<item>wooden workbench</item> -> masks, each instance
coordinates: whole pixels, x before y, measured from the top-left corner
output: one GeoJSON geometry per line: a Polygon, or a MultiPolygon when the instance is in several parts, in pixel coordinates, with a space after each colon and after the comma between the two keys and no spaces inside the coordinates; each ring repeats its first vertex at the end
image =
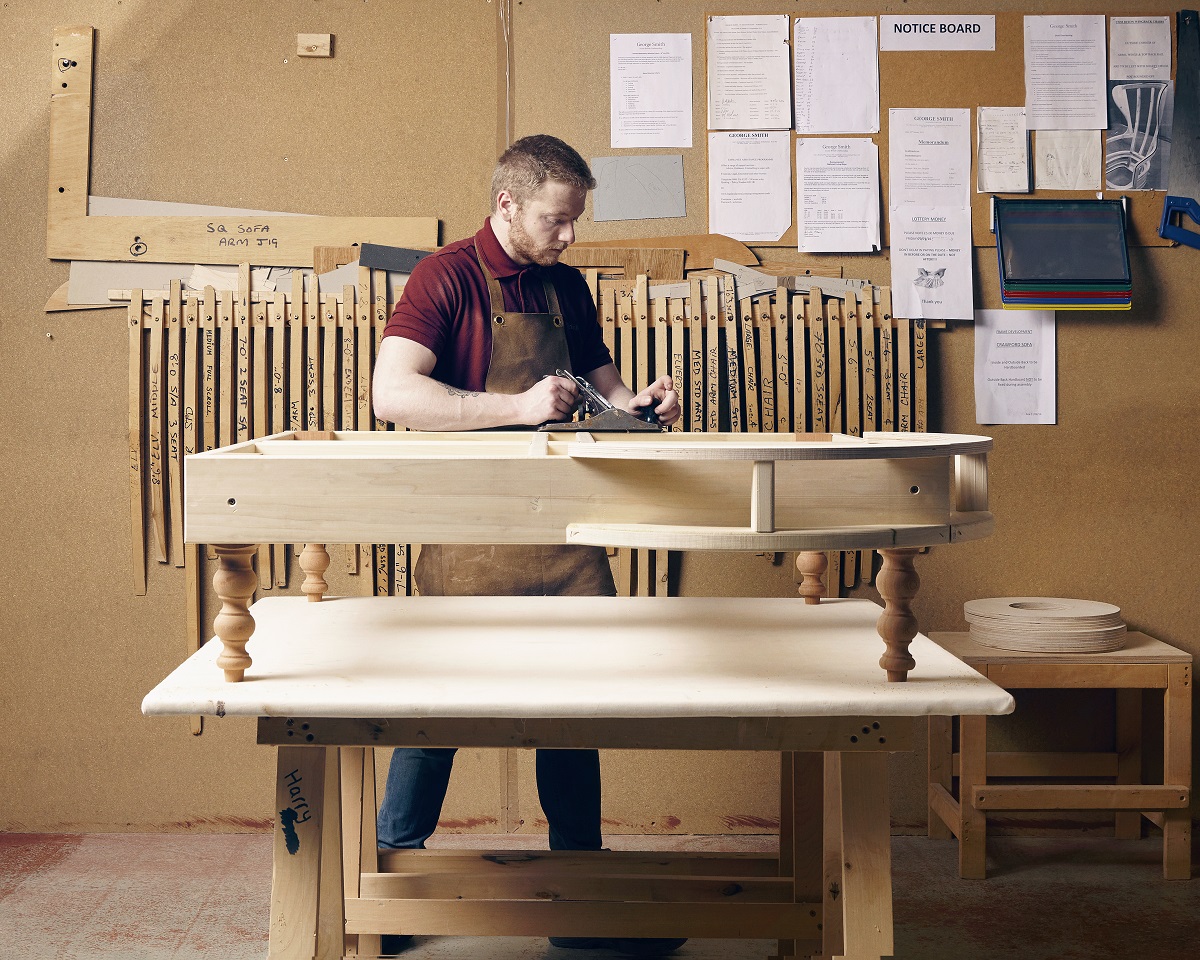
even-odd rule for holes
{"type": "Polygon", "coordinates": [[[270,952],[272,960],[371,954],[381,933],[779,938],[782,951],[863,958],[893,953],[887,751],[909,749],[918,717],[1009,713],[1014,703],[1006,692],[920,635],[911,641],[918,662],[906,684],[889,683],[877,666],[879,608],[867,601],[831,600],[812,607],[797,599],[516,597],[402,598],[266,599],[254,604],[256,659],[242,683],[227,684],[216,666],[222,644],[213,639],[144,698],[144,713],[258,716],[258,741],[279,748],[270,952]],[[612,852],[375,851],[373,747],[400,745],[641,748],[779,751],[785,757],[779,856],[696,855],[684,857],[612,852]]]}

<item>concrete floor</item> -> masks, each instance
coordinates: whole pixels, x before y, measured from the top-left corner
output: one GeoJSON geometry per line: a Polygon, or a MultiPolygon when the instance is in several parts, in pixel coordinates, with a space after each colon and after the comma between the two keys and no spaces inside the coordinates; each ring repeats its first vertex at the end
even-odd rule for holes
{"type": "MultiPolygon", "coordinates": [[[[893,844],[896,957],[905,960],[1130,960],[1193,960],[1200,949],[1200,881],[1162,881],[1159,841],[1082,837],[1066,839],[997,838],[989,842],[989,880],[967,881],[957,879],[955,842],[898,836],[893,844]]],[[[136,834],[48,835],[0,834],[0,956],[36,960],[263,960],[267,954],[270,871],[270,835],[186,835],[136,834]]],[[[403,956],[408,960],[607,960],[606,952],[560,950],[538,938],[419,938],[403,956]]],[[[770,940],[692,940],[676,955],[682,960],[763,960],[775,947],[770,940]]],[[[729,838],[688,838],[686,848],[731,849],[729,838]]],[[[469,837],[469,846],[516,846],[509,839],[469,837]]],[[[736,849],[762,848],[772,837],[744,842],[736,849]]],[[[610,847],[633,846],[613,837],[610,847]]],[[[468,845],[446,837],[441,845],[468,845]]]]}

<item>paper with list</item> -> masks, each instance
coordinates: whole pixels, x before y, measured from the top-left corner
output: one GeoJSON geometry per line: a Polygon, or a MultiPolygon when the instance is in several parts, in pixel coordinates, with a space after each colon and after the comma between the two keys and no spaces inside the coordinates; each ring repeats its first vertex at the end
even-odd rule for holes
{"type": "Polygon", "coordinates": [[[1024,107],[980,107],[977,111],[977,191],[981,193],[1001,193],[1028,192],[1030,188],[1030,175],[1027,126],[1024,107]]]}
{"type": "Polygon", "coordinates": [[[745,130],[789,129],[791,125],[790,64],[787,15],[766,15],[762,16],[711,16],[707,17],[708,83],[708,128],[714,130],[740,129],[745,130]]]}
{"type": "Polygon", "coordinates": [[[795,20],[793,36],[795,131],[801,134],[836,134],[877,133],[880,129],[879,102],[879,74],[876,17],[800,17],[795,20]]]}
{"type": "Polygon", "coordinates": [[[709,232],[744,241],[773,242],[779,240],[791,225],[790,131],[750,132],[709,132],[709,232]]]}
{"type": "Polygon", "coordinates": [[[880,226],[878,149],[872,140],[865,138],[802,138],[796,143],[798,250],[805,252],[870,252],[880,250],[880,226]]]}
{"type": "Polygon", "coordinates": [[[1024,21],[1024,50],[1027,122],[1030,129],[1103,129],[1107,126],[1106,87],[1106,18],[1102,15],[1053,15],[1049,16],[1025,16],[1024,21]]]}
{"type": "Polygon", "coordinates": [[[690,34],[611,34],[610,39],[610,135],[612,148],[692,147],[692,63],[690,34]]]}
{"type": "Polygon", "coordinates": [[[1049,311],[979,310],[975,315],[975,361],[974,368],[977,424],[1055,424],[1056,418],[1055,312],[1049,311]]]}

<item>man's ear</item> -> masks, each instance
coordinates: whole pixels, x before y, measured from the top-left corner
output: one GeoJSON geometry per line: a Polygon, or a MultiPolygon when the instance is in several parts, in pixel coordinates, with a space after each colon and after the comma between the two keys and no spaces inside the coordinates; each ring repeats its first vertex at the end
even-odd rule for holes
{"type": "Polygon", "coordinates": [[[505,222],[511,222],[516,211],[516,202],[511,193],[506,190],[502,190],[497,194],[495,206],[496,211],[505,222]]]}

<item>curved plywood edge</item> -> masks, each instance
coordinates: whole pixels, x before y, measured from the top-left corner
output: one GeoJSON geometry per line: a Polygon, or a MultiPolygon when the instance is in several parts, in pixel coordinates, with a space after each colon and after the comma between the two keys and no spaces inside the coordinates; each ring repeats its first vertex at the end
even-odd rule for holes
{"type": "Polygon", "coordinates": [[[933,546],[950,542],[951,531],[945,524],[896,527],[872,526],[756,532],[747,527],[716,527],[651,524],[570,524],[566,529],[566,543],[612,547],[695,550],[768,552],[883,549],[905,546],[933,546]]]}
{"type": "Polygon", "coordinates": [[[673,460],[852,460],[931,457],[986,453],[992,446],[992,438],[970,435],[921,433],[917,434],[869,433],[860,438],[839,434],[830,435],[829,439],[798,439],[792,435],[728,433],[638,436],[598,434],[586,441],[568,444],[567,452],[572,458],[587,459],[673,460]]]}

